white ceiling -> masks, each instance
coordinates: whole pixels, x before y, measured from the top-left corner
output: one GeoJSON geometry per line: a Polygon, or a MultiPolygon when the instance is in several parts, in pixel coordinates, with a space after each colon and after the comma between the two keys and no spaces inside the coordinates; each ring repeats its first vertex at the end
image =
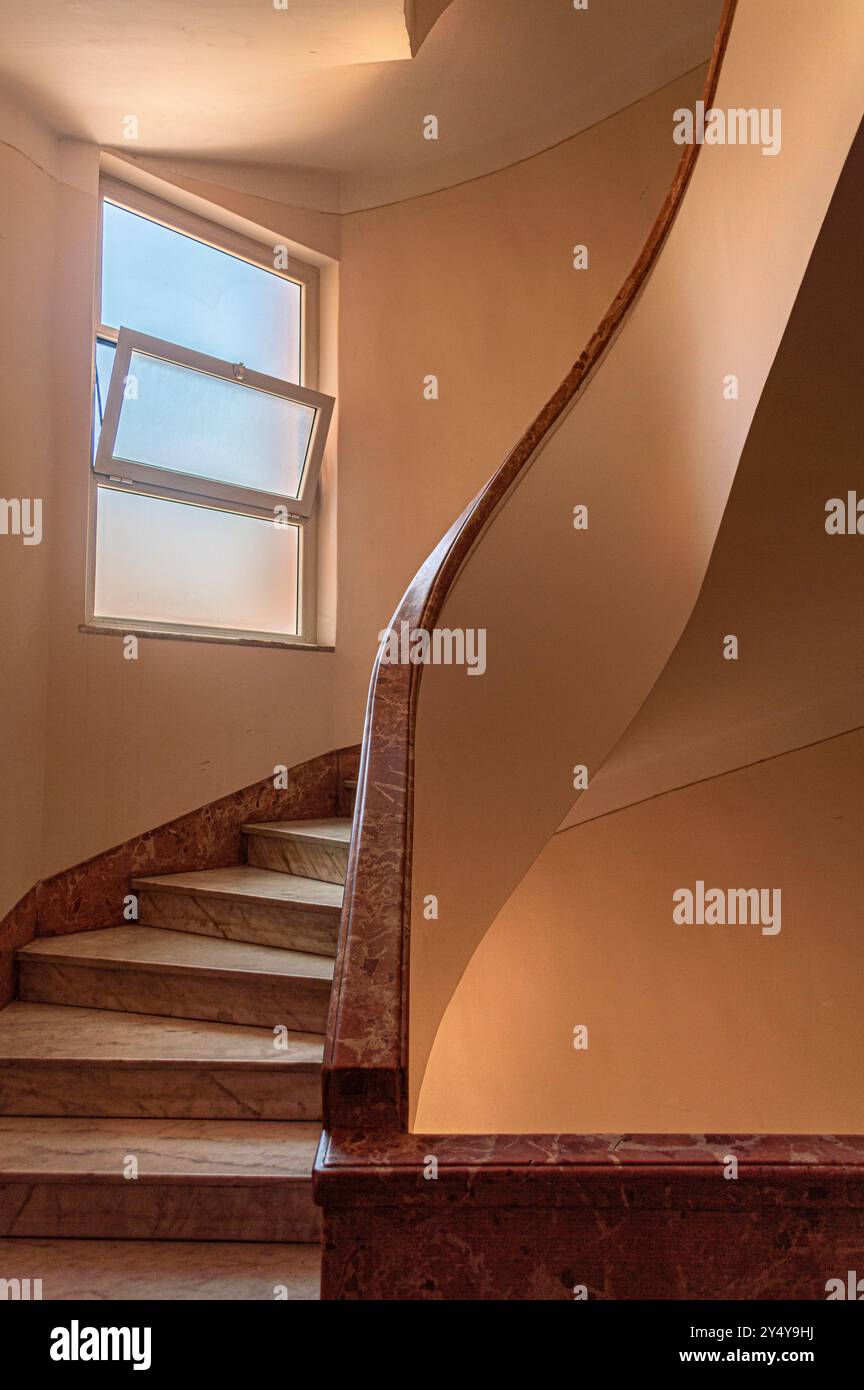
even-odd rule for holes
{"type": "MultiPolygon", "coordinates": [[[[324,170],[341,176],[343,207],[365,206],[431,190],[499,168],[554,144],[645,95],[708,58],[721,0],[590,0],[588,11],[574,11],[571,0],[451,0],[412,60],[402,0],[284,0],[286,9],[275,9],[273,0],[12,0],[0,0],[0,74],[8,91],[60,133],[135,153],[324,170]],[[439,119],[439,140],[423,140],[422,121],[430,113],[439,119]],[[138,117],[138,141],[124,141],[123,120],[138,117]]],[[[440,1],[415,2],[408,14],[424,24],[440,1]]]]}

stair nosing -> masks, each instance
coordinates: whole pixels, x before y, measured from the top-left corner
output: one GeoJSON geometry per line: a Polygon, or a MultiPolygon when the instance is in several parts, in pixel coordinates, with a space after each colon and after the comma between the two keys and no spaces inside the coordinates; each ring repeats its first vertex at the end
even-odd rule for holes
{"type": "MultiPolygon", "coordinates": [[[[155,1170],[139,1171],[133,1186],[180,1186],[187,1185],[215,1187],[260,1187],[278,1184],[280,1188],[287,1184],[312,1185],[312,1154],[309,1173],[239,1173],[233,1170],[206,1173],[200,1172],[177,1173],[155,1170]]],[[[28,1186],[47,1185],[122,1185],[128,1189],[130,1183],[121,1170],[113,1172],[95,1170],[90,1172],[55,1169],[24,1168],[0,1168],[0,1186],[20,1183],[28,1186]]],[[[281,1121],[288,1125],[294,1121],[281,1121]]]]}
{"type": "Polygon", "coordinates": [[[24,1066],[41,1070],[57,1070],[72,1066],[84,1065],[95,1070],[109,1069],[114,1070],[205,1071],[211,1072],[224,1071],[234,1072],[263,1070],[290,1073],[299,1075],[320,1073],[323,1062],[292,1060],[280,1057],[272,1061],[244,1059],[230,1060],[211,1060],[207,1058],[180,1059],[151,1057],[136,1059],[123,1058],[113,1059],[88,1056],[84,1054],[55,1058],[42,1058],[0,1055],[0,1072],[9,1068],[24,1066]]]}
{"type": "MultiPolygon", "coordinates": [[[[333,958],[308,952],[290,952],[317,962],[325,962],[331,966],[330,974],[308,974],[290,971],[275,971],[247,966],[214,965],[209,962],[195,964],[179,961],[144,960],[122,957],[78,956],[63,949],[31,951],[29,944],[16,950],[16,960],[22,967],[34,963],[103,970],[119,970],[129,973],[156,973],[236,980],[240,978],[256,977],[270,981],[305,981],[310,987],[331,989],[333,958]]],[[[172,937],[193,936],[196,941],[223,940],[143,925],[139,930],[159,932],[172,937]]],[[[39,944],[52,940],[62,943],[64,939],[62,935],[55,938],[38,938],[39,944]]],[[[282,950],[277,947],[264,947],[269,950],[282,950]]],[[[98,929],[89,935],[98,935],[98,929]]],[[[82,935],[70,932],[69,936],[82,935]]]]}
{"type": "Polygon", "coordinates": [[[279,825],[275,823],[247,823],[241,827],[243,835],[285,840],[331,848],[343,849],[347,852],[350,846],[350,840],[335,836],[331,837],[319,834],[315,835],[292,829],[273,828],[279,825]]]}
{"type": "MultiPolygon", "coordinates": [[[[149,973],[165,973],[188,976],[205,976],[216,979],[229,980],[250,976],[269,981],[308,981],[310,986],[332,988],[331,977],[245,969],[189,965],[184,963],[143,961],[133,961],[121,958],[113,959],[94,957],[55,956],[40,953],[22,958],[23,952],[18,957],[19,964],[28,966],[34,963],[108,971],[121,971],[128,974],[149,973]]],[[[321,956],[315,959],[330,961],[331,957],[321,956]]]]}
{"type": "MultiPolygon", "coordinates": [[[[217,1170],[166,1171],[156,1166],[140,1168],[133,1186],[260,1187],[274,1185],[310,1185],[320,1129],[318,1121],[291,1121],[221,1120],[201,1121],[115,1118],[107,1123],[115,1127],[128,1124],[129,1130],[123,1135],[111,1133],[112,1152],[135,1152],[136,1143],[148,1143],[148,1128],[154,1132],[163,1124],[178,1132],[197,1128],[205,1132],[193,1136],[187,1141],[194,1146],[196,1139],[205,1144],[210,1137],[205,1131],[241,1126],[245,1143],[256,1140],[255,1130],[266,1126],[269,1132],[260,1143],[271,1145],[277,1137],[273,1128],[312,1131],[296,1140],[301,1146],[300,1158],[304,1165],[308,1154],[309,1169],[298,1172],[242,1170],[232,1166],[221,1171],[218,1158],[209,1160],[217,1170]]],[[[42,1169],[25,1161],[21,1166],[0,1167],[0,1186],[16,1184],[38,1185],[130,1185],[119,1161],[116,1168],[93,1169],[53,1167],[42,1169]]],[[[47,1134],[55,1131],[61,1144],[67,1118],[19,1116],[0,1116],[0,1130],[8,1134],[18,1129],[25,1135],[28,1125],[43,1125],[47,1134]]],[[[108,1149],[100,1147],[104,1121],[90,1121],[96,1163],[103,1161],[108,1149]]],[[[167,1161],[171,1154],[156,1155],[145,1150],[147,1165],[167,1161]]]]}
{"type": "MultiPolygon", "coordinates": [[[[171,875],[157,876],[146,878],[133,878],[130,883],[133,889],[153,893],[166,893],[178,896],[205,897],[247,905],[290,909],[296,907],[331,915],[341,915],[342,904],[324,903],[301,897],[294,898],[272,897],[265,894],[249,893],[234,889],[224,889],[203,884],[193,886],[165,882],[171,875]]],[[[302,875],[285,875],[276,870],[252,870],[257,873],[269,872],[280,878],[291,877],[302,878],[302,875]]],[[[306,882],[320,884],[329,888],[341,888],[342,885],[326,883],[322,880],[308,878],[306,882]]],[[[229,867],[246,869],[254,867],[242,864],[229,867]]],[[[183,871],[184,876],[197,872],[207,872],[199,870],[183,871]]]]}
{"type": "Polygon", "coordinates": [[[143,1025],[144,1035],[154,1035],[157,1048],[161,1029],[184,1036],[176,1017],[31,1001],[16,1000],[0,1013],[0,1023],[6,1015],[10,1020],[10,1030],[0,1029],[0,1070],[16,1067],[44,1069],[84,1066],[96,1069],[129,1070],[154,1068],[158,1070],[255,1071],[300,1074],[320,1074],[326,1037],[320,1033],[291,1030],[288,1047],[313,1049],[321,1055],[303,1058],[272,1046],[273,1035],[269,1029],[252,1025],[238,1025],[215,1022],[196,1026],[209,1029],[203,1038],[197,1031],[191,1042],[195,1050],[186,1055],[161,1055],[155,1050],[147,1052],[142,1045],[141,1030],[143,1025]],[[95,1030],[102,1029],[106,1047],[129,1045],[140,1048],[137,1054],[120,1056],[88,1048],[86,1041],[71,1042],[69,1052],[48,1054],[11,1051],[16,1035],[16,1022],[22,1013],[29,1027],[58,1029],[62,1032],[70,1027],[70,1015],[76,1015],[74,1022],[93,1022],[95,1030]],[[217,1037],[235,1029],[245,1034],[259,1032],[263,1052],[258,1056],[215,1056],[207,1052],[211,1033],[217,1037]]]}

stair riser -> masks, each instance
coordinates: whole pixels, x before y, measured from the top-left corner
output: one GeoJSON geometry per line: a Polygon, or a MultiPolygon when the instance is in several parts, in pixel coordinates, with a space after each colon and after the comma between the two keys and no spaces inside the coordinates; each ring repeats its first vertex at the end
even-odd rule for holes
{"type": "Polygon", "coordinates": [[[226,901],[208,897],[138,889],[139,924],[215,937],[335,957],[339,920],[339,911],[310,910],[290,905],[275,907],[226,901]]]}
{"type": "Polygon", "coordinates": [[[141,1179],[50,1183],[42,1180],[0,1183],[0,1236],[39,1238],[79,1238],[294,1242],[313,1243],[320,1238],[320,1211],[313,1203],[311,1177],[261,1185],[220,1185],[182,1181],[149,1183],[141,1179]]]}
{"type": "Polygon", "coordinates": [[[84,1241],[0,1239],[0,1271],[14,1271],[14,1277],[41,1280],[44,1301],[77,1301],[84,1298],[101,1301],[274,1301],[276,1297],[294,1301],[314,1301],[320,1298],[320,1253],[314,1244],[209,1243],[205,1246],[190,1242],[144,1242],[84,1241]]]}
{"type": "Polygon", "coordinates": [[[89,1062],[78,1067],[34,1065],[22,1062],[0,1066],[0,1114],[13,1116],[127,1117],[199,1119],[319,1120],[321,1116],[321,1071],[300,1072],[271,1070],[265,1076],[251,1069],[238,1070],[197,1068],[114,1067],[89,1062]]]}
{"type": "Polygon", "coordinates": [[[319,845],[309,842],[278,838],[274,836],[250,833],[246,835],[248,863],[255,866],[336,884],[344,884],[347,871],[349,845],[319,845]]]}
{"type": "Polygon", "coordinates": [[[329,981],[312,978],[290,978],[238,972],[235,977],[184,974],[171,971],[137,971],[126,968],[93,968],[76,962],[59,965],[33,957],[19,960],[19,997],[25,1001],[64,1004],[165,1016],[225,1022],[320,1033],[325,1031],[330,989],[329,981]]]}

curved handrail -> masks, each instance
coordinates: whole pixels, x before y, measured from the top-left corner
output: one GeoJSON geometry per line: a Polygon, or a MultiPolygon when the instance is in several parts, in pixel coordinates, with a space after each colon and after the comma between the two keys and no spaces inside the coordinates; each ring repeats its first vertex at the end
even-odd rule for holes
{"type": "MultiPolygon", "coordinates": [[[[335,970],[323,1070],[325,1129],[407,1127],[407,945],[410,905],[414,740],[422,664],[382,664],[379,651],[372,674],[364,730],[352,845],[348,864],[339,952],[335,970]]],[[[592,336],[562,382],[496,472],[451,527],[414,577],[391,620],[391,628],[432,629],[465,559],[546,439],[578,400],[640,295],[679,211],[702,146],[684,145],[673,182],[636,263],[592,336]]],[[[738,0],[725,0],[702,96],[707,109],[712,103],[738,0]]]]}

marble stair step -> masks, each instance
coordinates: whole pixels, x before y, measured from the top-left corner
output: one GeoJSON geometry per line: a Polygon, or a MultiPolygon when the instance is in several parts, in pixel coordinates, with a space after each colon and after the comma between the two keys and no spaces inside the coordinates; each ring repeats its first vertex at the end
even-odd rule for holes
{"type": "Polygon", "coordinates": [[[321,820],[306,820],[248,824],[242,827],[246,842],[246,862],[256,866],[325,882],[345,885],[352,821],[348,816],[321,820]]]}
{"type": "Polygon", "coordinates": [[[224,1022],[317,1033],[324,1031],[334,962],[323,956],[148,927],[135,924],[37,940],[17,951],[21,1000],[224,1022]]]}
{"type": "Polygon", "coordinates": [[[302,1120],[320,1120],[323,1036],[295,1031],[277,1039],[269,1029],[62,1005],[16,1001],[0,1012],[0,1115],[302,1120]]]}
{"type": "Polygon", "coordinates": [[[335,955],[343,892],[343,886],[246,864],[225,868],[212,869],[134,879],[132,886],[138,897],[138,924],[331,956],[335,955]]]}
{"type": "Polygon", "coordinates": [[[0,1239],[0,1278],[19,1279],[40,1280],[43,1301],[227,1301],[312,1301],[320,1299],[320,1248],[317,1244],[122,1240],[20,1239],[0,1239]]]}
{"type": "Polygon", "coordinates": [[[77,1237],[116,1239],[286,1241],[309,1242],[319,1239],[319,1213],[313,1202],[311,1171],[320,1131],[319,1125],[300,1122],[1,1117],[0,1122],[0,1236],[36,1238],[77,1237]]]}

